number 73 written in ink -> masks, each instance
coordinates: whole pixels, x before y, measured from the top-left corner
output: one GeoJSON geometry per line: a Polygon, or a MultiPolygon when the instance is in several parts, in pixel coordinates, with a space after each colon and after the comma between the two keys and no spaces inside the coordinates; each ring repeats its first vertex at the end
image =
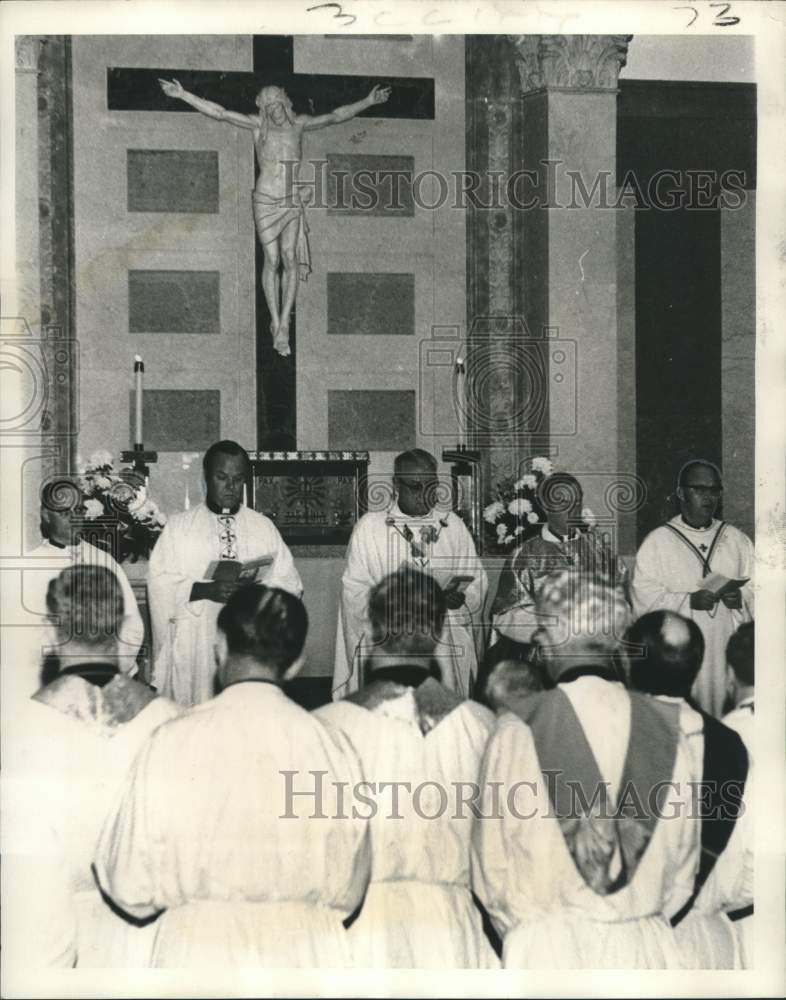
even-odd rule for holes
{"type": "MultiPolygon", "coordinates": [[[[711,2],[707,5],[712,13],[712,25],[719,27],[729,27],[740,23],[741,18],[729,13],[731,9],[731,4],[723,2],[711,2]]],[[[672,7],[675,10],[691,12],[691,19],[687,22],[686,27],[692,27],[701,15],[698,6],[686,5],[672,7]]]]}

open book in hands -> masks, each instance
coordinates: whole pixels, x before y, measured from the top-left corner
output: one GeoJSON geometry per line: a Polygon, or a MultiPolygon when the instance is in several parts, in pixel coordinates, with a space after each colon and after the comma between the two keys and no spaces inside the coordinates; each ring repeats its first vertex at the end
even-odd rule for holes
{"type": "Polygon", "coordinates": [[[698,589],[709,591],[717,599],[738,590],[748,582],[749,578],[742,578],[736,579],[730,578],[721,573],[713,572],[698,582],[698,589]]]}
{"type": "Polygon", "coordinates": [[[219,581],[232,583],[245,584],[263,583],[269,569],[273,562],[273,555],[265,555],[243,562],[229,559],[217,560],[210,562],[205,572],[205,580],[219,581]]]}

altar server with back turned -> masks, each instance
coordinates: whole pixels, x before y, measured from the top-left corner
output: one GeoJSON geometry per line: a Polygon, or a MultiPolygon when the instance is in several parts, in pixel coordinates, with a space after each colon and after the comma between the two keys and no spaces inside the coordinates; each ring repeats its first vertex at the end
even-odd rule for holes
{"type": "Polygon", "coordinates": [[[138,918],[158,917],[152,964],[157,967],[336,967],[350,964],[344,921],[361,901],[368,881],[370,860],[366,820],[343,813],[338,798],[345,787],[355,787],[362,779],[357,757],[346,738],[328,728],[288,698],[281,686],[300,669],[308,619],[301,600],[278,588],[251,585],[234,592],[218,616],[217,660],[221,694],[159,729],[138,758],[122,801],[105,827],[96,855],[96,870],[103,889],[123,911],[138,918]]]}
{"type": "Polygon", "coordinates": [[[359,803],[356,808],[371,811],[372,877],[361,913],[350,929],[356,964],[369,968],[490,968],[499,963],[483,931],[480,912],[473,901],[469,883],[469,856],[473,811],[469,803],[457,801],[477,780],[481,756],[494,719],[490,711],[477,703],[466,699],[440,682],[440,667],[434,655],[445,617],[445,600],[441,589],[431,576],[406,565],[374,587],[369,596],[370,645],[364,665],[364,683],[358,692],[318,710],[318,716],[344,732],[359,753],[365,776],[373,788],[372,808],[359,803]]]}

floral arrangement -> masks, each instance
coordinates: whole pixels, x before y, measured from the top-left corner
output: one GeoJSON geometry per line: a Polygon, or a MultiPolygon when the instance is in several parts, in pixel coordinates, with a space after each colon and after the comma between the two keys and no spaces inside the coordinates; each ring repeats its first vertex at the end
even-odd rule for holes
{"type": "MultiPolygon", "coordinates": [[[[505,552],[522,543],[539,532],[547,517],[539,498],[541,484],[555,471],[550,459],[540,456],[532,459],[530,464],[531,472],[525,474],[518,479],[507,477],[498,483],[495,490],[495,499],[484,508],[483,516],[491,536],[492,545],[499,551],[505,552]]],[[[595,517],[589,507],[582,509],[583,530],[588,530],[595,522],[595,517]]]]}
{"type": "MultiPolygon", "coordinates": [[[[122,561],[127,558],[134,562],[141,556],[148,557],[166,522],[166,516],[149,496],[143,479],[131,469],[115,470],[111,452],[101,450],[91,454],[87,464],[78,468],[79,480],[85,502],[85,519],[97,528],[105,527],[107,532],[116,531],[118,540],[118,559],[122,561]]],[[[95,540],[101,545],[101,539],[95,540]]],[[[108,538],[103,544],[109,544],[108,538]]]]}

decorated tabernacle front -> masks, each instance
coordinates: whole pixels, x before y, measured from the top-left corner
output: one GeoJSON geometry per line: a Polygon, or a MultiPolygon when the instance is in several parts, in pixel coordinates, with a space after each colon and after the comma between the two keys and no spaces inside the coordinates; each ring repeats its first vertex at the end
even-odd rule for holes
{"type": "Polygon", "coordinates": [[[353,526],[366,509],[369,453],[365,451],[250,451],[251,464],[250,505],[272,519],[287,544],[345,544],[349,539],[353,526]]]}

